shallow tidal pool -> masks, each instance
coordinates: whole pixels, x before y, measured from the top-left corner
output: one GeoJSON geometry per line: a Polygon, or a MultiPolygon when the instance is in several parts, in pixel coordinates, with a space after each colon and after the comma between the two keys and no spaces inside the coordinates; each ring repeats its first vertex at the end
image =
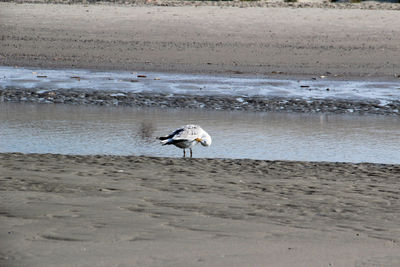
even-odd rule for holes
{"type": "Polygon", "coordinates": [[[182,151],[172,146],[161,146],[156,138],[184,124],[199,124],[213,137],[212,147],[207,148],[199,145],[194,148],[194,157],[225,158],[247,158],[269,160],[334,161],[351,162],[400,163],[400,119],[396,117],[382,116],[331,115],[311,114],[261,113],[216,111],[168,109],[138,109],[126,107],[111,107],[9,103],[0,103],[0,152],[83,154],[140,155],[155,156],[182,157],[182,151]]]}

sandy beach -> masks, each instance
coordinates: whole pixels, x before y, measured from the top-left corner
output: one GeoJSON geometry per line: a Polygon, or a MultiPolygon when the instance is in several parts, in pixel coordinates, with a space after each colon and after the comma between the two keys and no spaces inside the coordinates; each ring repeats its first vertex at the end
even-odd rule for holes
{"type": "MultiPolygon", "coordinates": [[[[127,156],[71,156],[52,154],[34,154],[2,153],[0,159],[0,266],[258,266],[400,266],[400,240],[400,165],[395,165],[217,159],[192,159],[127,156]]],[[[27,67],[202,73],[232,75],[257,75],[267,77],[328,77],[334,79],[359,79],[398,80],[400,76],[400,18],[396,5],[365,4],[359,8],[354,5],[311,5],[291,6],[287,4],[240,4],[205,4],[170,2],[169,6],[163,6],[161,2],[136,5],[99,4],[93,5],[18,4],[1,2],[0,7],[0,65],[27,67]]],[[[1,94],[2,99],[21,100],[18,92],[8,91],[1,94]]],[[[35,92],[23,97],[37,99],[48,97],[35,92]]],[[[378,114],[393,114],[394,106],[378,114]]],[[[66,96],[60,96],[59,103],[67,102],[66,96]]],[[[328,107],[339,104],[333,101],[328,107]]]]}
{"type": "Polygon", "coordinates": [[[400,188],[398,184],[400,166],[391,165],[270,161],[218,159],[184,159],[104,156],[71,156],[44,154],[0,154],[1,213],[0,236],[1,266],[397,266],[400,260],[399,201],[400,188]]]}
{"type": "MultiPolygon", "coordinates": [[[[369,77],[387,79],[397,79],[400,74],[400,18],[398,10],[339,9],[327,8],[282,8],[252,7],[248,8],[209,6],[176,6],[82,5],[57,5],[0,3],[0,64],[10,66],[32,66],[52,68],[66,68],[113,69],[147,71],[238,74],[242,73],[272,76],[280,75],[293,77],[295,75],[317,77],[321,75],[342,78],[362,78],[369,77]]],[[[372,7],[380,7],[371,3],[372,7]]]]}

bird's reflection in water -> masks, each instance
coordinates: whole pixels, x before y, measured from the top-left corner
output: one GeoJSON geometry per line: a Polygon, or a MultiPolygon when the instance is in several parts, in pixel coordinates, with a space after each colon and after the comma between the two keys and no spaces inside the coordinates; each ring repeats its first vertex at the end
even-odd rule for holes
{"type": "Polygon", "coordinates": [[[155,140],[155,138],[153,136],[153,134],[155,130],[155,128],[152,122],[146,121],[142,121],[140,124],[137,135],[138,137],[139,135],[140,139],[148,143],[154,142],[155,140]]]}

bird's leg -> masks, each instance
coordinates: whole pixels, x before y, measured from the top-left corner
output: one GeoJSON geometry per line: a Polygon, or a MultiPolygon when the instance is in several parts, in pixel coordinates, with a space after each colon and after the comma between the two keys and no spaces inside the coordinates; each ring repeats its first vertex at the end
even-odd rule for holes
{"type": "Polygon", "coordinates": [[[183,157],[185,157],[186,156],[185,149],[183,149],[183,157]]]}
{"type": "Polygon", "coordinates": [[[192,149],[190,147],[190,158],[192,158],[192,149]]]}

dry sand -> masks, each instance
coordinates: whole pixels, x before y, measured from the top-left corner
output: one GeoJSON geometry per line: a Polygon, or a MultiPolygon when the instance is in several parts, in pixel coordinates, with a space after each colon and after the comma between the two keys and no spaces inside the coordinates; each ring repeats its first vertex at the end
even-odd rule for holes
{"type": "Polygon", "coordinates": [[[400,10],[379,10],[304,8],[304,9],[255,7],[247,8],[208,6],[178,6],[172,7],[150,6],[94,5],[57,5],[0,3],[0,65],[37,66],[42,67],[112,69],[218,73],[239,73],[269,75],[281,74],[286,75],[326,75],[346,78],[375,77],[391,79],[400,74],[400,10]]]}
{"type": "Polygon", "coordinates": [[[399,187],[400,166],[390,165],[239,160],[150,158],[144,157],[84,156],[0,154],[0,181],[1,197],[0,238],[0,266],[397,266],[400,261],[400,222],[399,187]]]}
{"type": "MultiPolygon", "coordinates": [[[[237,160],[179,159],[132,157],[0,154],[0,266],[334,266],[400,266],[400,208],[399,195],[400,166],[364,164],[350,164],[237,160]]],[[[78,5],[57,5],[0,3],[0,65],[41,67],[111,69],[275,75],[326,75],[347,79],[365,77],[392,79],[400,73],[400,11],[347,9],[240,8],[204,6],[162,7],[158,6],[78,5]]]]}

